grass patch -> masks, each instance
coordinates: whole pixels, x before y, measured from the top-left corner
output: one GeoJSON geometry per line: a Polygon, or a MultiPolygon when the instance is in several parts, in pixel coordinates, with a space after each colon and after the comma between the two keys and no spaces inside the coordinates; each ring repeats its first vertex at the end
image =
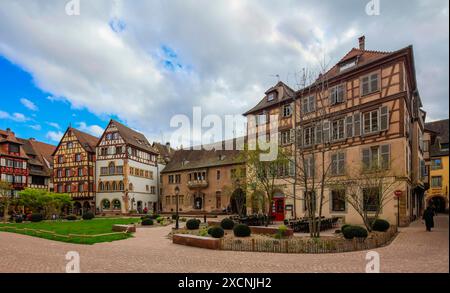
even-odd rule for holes
{"type": "Polygon", "coordinates": [[[101,234],[112,233],[112,226],[115,224],[134,224],[140,222],[140,219],[134,218],[96,218],[92,220],[66,221],[46,221],[35,223],[13,223],[9,224],[5,223],[0,223],[0,231],[9,232],[33,236],[53,240],[71,243],[84,244],[91,244],[103,242],[108,242],[125,239],[133,236],[128,233],[117,233],[109,235],[98,235],[101,234]],[[9,229],[6,227],[15,227],[19,229],[32,229],[50,231],[48,232],[41,232],[29,230],[19,230],[9,229]],[[92,236],[90,237],[72,236],[68,234],[74,234],[92,236]],[[60,235],[55,235],[50,232],[52,232],[60,235]]]}

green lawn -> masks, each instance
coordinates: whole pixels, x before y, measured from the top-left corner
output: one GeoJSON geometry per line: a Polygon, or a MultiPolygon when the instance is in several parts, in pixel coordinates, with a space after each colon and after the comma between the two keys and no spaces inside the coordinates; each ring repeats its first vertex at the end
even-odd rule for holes
{"type": "Polygon", "coordinates": [[[112,228],[113,224],[129,224],[141,222],[139,218],[97,218],[92,220],[64,221],[46,221],[35,223],[0,223],[0,231],[4,231],[23,234],[48,239],[65,242],[81,244],[92,244],[102,242],[109,242],[128,238],[133,236],[130,234],[121,233],[117,234],[91,237],[76,237],[78,236],[65,237],[49,234],[51,233],[38,233],[34,231],[24,231],[4,228],[7,227],[16,227],[20,229],[26,228],[31,229],[37,229],[51,231],[61,235],[77,234],[86,235],[95,235],[108,233],[112,233],[112,228]]]}

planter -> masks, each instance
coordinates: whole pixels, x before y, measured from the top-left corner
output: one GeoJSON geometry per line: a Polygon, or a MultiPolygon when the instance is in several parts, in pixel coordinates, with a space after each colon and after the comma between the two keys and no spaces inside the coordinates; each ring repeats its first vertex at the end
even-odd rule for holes
{"type": "Polygon", "coordinates": [[[193,235],[187,234],[174,234],[172,239],[174,244],[178,244],[183,245],[196,247],[201,248],[217,250],[220,249],[220,239],[218,239],[193,235]]]}
{"type": "MultiPolygon", "coordinates": [[[[278,228],[274,227],[255,226],[250,226],[250,227],[252,234],[257,234],[272,235],[277,234],[278,230],[278,228]]],[[[293,236],[294,231],[291,229],[287,229],[284,234],[284,236],[288,237],[293,236]]]]}
{"type": "Polygon", "coordinates": [[[112,231],[117,232],[125,232],[132,233],[136,232],[136,225],[116,225],[118,224],[114,225],[113,224],[112,231]]]}

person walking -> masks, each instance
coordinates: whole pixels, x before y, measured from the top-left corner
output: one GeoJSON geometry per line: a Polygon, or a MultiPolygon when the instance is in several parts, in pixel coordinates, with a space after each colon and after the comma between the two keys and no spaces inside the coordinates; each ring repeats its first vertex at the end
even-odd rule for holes
{"type": "Polygon", "coordinates": [[[425,221],[426,231],[430,232],[432,227],[433,229],[434,227],[434,219],[435,213],[432,206],[428,206],[426,210],[424,212],[422,219],[425,221]]]}

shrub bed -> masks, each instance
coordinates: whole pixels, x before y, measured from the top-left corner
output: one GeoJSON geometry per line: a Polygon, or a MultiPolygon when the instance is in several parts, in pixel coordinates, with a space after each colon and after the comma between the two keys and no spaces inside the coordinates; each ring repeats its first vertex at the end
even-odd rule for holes
{"type": "Polygon", "coordinates": [[[226,230],[232,230],[235,225],[234,221],[229,218],[226,218],[222,220],[220,224],[221,227],[226,230]]]}
{"type": "Polygon", "coordinates": [[[199,228],[200,224],[200,220],[196,219],[189,219],[186,223],[186,228],[189,230],[195,230],[199,228]]]}
{"type": "Polygon", "coordinates": [[[362,227],[358,226],[348,226],[341,230],[344,236],[346,239],[361,238],[366,238],[368,235],[368,233],[366,229],[362,227]]]}
{"type": "Polygon", "coordinates": [[[71,215],[66,216],[66,218],[65,219],[70,221],[74,221],[78,219],[76,215],[71,214],[71,215]]]}
{"type": "Polygon", "coordinates": [[[372,229],[375,231],[385,232],[386,231],[389,229],[390,225],[388,221],[381,219],[377,219],[372,225],[372,229]]]}
{"type": "Polygon", "coordinates": [[[31,222],[41,222],[43,219],[43,215],[39,213],[34,213],[36,214],[31,214],[30,219],[31,222]]]}
{"type": "Polygon", "coordinates": [[[248,226],[244,224],[238,224],[234,226],[233,231],[234,235],[237,237],[247,237],[251,235],[251,231],[249,227],[250,226],[248,226]]]}
{"type": "Polygon", "coordinates": [[[83,217],[82,215],[83,220],[90,220],[94,218],[95,217],[94,213],[90,211],[86,211],[83,215],[83,217]]]}
{"type": "Polygon", "coordinates": [[[153,219],[148,218],[144,218],[146,219],[142,220],[141,225],[146,226],[154,225],[154,223],[153,219]]]}
{"type": "Polygon", "coordinates": [[[224,230],[223,228],[219,226],[215,226],[208,229],[208,234],[212,236],[214,238],[222,238],[224,235],[224,230]]]}

